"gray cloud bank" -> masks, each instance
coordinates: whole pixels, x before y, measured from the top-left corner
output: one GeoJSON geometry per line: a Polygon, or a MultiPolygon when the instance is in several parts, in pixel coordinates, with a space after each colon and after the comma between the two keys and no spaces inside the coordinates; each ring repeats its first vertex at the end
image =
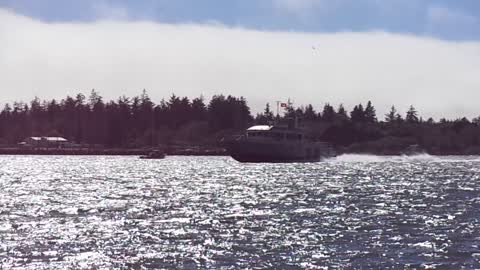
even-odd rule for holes
{"type": "Polygon", "coordinates": [[[379,114],[384,114],[393,103],[403,111],[411,104],[415,105],[423,116],[456,118],[462,116],[472,117],[480,115],[480,42],[451,42],[413,36],[380,32],[319,34],[286,32],[270,32],[231,28],[220,25],[172,25],[149,22],[101,21],[86,23],[44,23],[0,9],[0,103],[18,100],[29,100],[36,95],[43,98],[60,98],[80,92],[88,93],[94,87],[108,100],[123,95],[131,96],[139,94],[145,87],[156,102],[172,93],[194,97],[202,94],[208,98],[214,94],[221,93],[246,96],[254,111],[260,111],[265,103],[292,98],[296,105],[312,103],[317,109],[326,102],[337,105],[343,103],[350,108],[357,103],[372,100],[379,114]]]}

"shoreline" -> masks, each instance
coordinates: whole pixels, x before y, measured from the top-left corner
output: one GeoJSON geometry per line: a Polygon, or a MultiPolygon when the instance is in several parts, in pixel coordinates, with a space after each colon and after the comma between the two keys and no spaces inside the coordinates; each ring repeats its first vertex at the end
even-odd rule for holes
{"type": "MultiPolygon", "coordinates": [[[[138,156],[147,155],[152,149],[117,149],[113,148],[109,149],[79,148],[81,149],[51,148],[4,148],[0,148],[0,156],[5,155],[14,155],[61,156],[138,156]]],[[[170,147],[165,150],[166,155],[173,156],[229,156],[228,152],[223,148],[215,147],[204,147],[200,148],[196,147],[170,147]]],[[[419,155],[442,156],[475,156],[475,154],[459,153],[430,153],[426,152],[410,153],[400,152],[396,153],[392,151],[387,153],[363,152],[357,152],[339,151],[336,156],[347,155],[363,155],[386,156],[415,156],[419,155]]]]}
{"type": "MultiPolygon", "coordinates": [[[[44,148],[27,149],[15,148],[0,148],[0,155],[60,155],[87,156],[91,155],[98,156],[138,156],[147,155],[152,149],[98,149],[86,148],[76,149],[44,148]]],[[[221,148],[203,148],[199,149],[193,148],[170,148],[165,150],[166,155],[187,156],[228,156],[225,149],[221,148]]]]}

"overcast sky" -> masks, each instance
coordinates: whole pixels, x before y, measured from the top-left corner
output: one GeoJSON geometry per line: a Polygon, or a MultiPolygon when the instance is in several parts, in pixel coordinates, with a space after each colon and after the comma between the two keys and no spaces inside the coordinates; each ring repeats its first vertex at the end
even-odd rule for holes
{"type": "Polygon", "coordinates": [[[298,105],[311,103],[319,109],[326,101],[336,105],[343,103],[350,109],[356,103],[372,100],[381,115],[394,103],[403,112],[413,103],[424,117],[471,117],[480,115],[480,1],[474,0],[258,0],[178,0],[174,1],[160,0],[128,1],[0,0],[0,103],[32,99],[35,95],[44,98],[61,98],[81,92],[87,93],[94,87],[107,99],[137,95],[145,88],[156,102],[173,94],[195,97],[203,94],[206,98],[218,93],[246,96],[254,112],[260,110],[265,103],[290,98],[298,105]]]}

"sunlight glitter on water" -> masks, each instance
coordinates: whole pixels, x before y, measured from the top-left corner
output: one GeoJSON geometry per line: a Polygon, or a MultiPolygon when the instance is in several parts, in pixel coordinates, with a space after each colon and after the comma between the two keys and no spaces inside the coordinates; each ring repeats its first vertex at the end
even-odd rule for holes
{"type": "Polygon", "coordinates": [[[408,267],[425,268],[479,268],[480,220],[480,159],[476,157],[433,157],[426,155],[410,157],[386,157],[346,155],[318,163],[298,164],[240,164],[227,157],[169,157],[163,160],[140,160],[134,157],[60,157],[0,156],[0,265],[6,269],[69,269],[153,268],[222,269],[264,268],[319,269],[323,267],[392,269],[408,267]]]}

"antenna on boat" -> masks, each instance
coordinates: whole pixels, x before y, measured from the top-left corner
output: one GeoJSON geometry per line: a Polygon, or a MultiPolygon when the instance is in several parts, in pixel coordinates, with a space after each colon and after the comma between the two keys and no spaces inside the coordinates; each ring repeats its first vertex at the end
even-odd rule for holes
{"type": "Polygon", "coordinates": [[[277,99],[276,103],[277,107],[276,108],[276,115],[278,119],[279,116],[279,108],[281,101],[278,101],[277,99]]]}

